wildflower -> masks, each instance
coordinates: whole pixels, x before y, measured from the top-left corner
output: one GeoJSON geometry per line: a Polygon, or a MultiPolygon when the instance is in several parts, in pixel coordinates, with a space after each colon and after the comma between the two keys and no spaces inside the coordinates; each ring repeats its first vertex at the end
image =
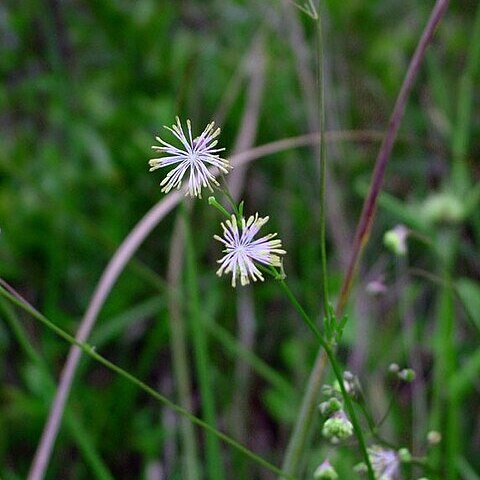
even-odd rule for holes
{"type": "Polygon", "coordinates": [[[407,242],[406,242],[409,232],[408,228],[403,225],[397,225],[396,227],[386,232],[383,239],[384,245],[392,251],[395,255],[400,256],[405,256],[407,252],[407,242]]]}
{"type": "Polygon", "coordinates": [[[281,267],[281,261],[279,255],[287,253],[282,248],[281,240],[278,239],[272,240],[277,234],[269,234],[256,240],[253,239],[262,226],[268,222],[269,217],[259,217],[257,212],[254,216],[250,216],[247,221],[242,217],[240,226],[240,230],[235,215],[231,215],[231,219],[221,224],[224,232],[224,238],[216,235],[213,237],[224,244],[226,248],[222,251],[226,254],[218,261],[221,265],[216,274],[220,276],[224,273],[232,273],[232,286],[235,287],[237,277],[240,277],[240,281],[242,286],[249,284],[250,280],[257,281],[257,279],[264,280],[262,273],[254,262],[269,266],[281,267]]]}
{"type": "Polygon", "coordinates": [[[219,157],[218,153],[225,148],[214,148],[219,141],[214,139],[220,134],[220,128],[214,129],[214,122],[208,124],[200,136],[194,139],[192,135],[191,122],[187,119],[188,138],[185,134],[179,118],[176,116],[176,124],[172,128],[165,126],[182,144],[184,149],[178,148],[164,141],[156,136],[156,140],[163,146],[151,146],[155,151],[167,154],[167,156],[151,159],[149,163],[151,171],[171,165],[176,165],[161,182],[162,192],[167,193],[174,188],[180,189],[184,175],[189,171],[188,187],[186,195],[201,197],[201,187],[207,187],[213,192],[212,185],[219,185],[212,173],[208,169],[209,165],[216,167],[225,174],[231,166],[228,161],[219,157]]]}
{"type": "Polygon", "coordinates": [[[327,420],[325,422],[322,429],[322,435],[327,438],[334,442],[348,438],[352,436],[353,432],[353,425],[348,419],[346,415],[343,411],[338,411],[327,420]]]}
{"type": "Polygon", "coordinates": [[[313,475],[314,480],[336,480],[339,478],[337,473],[330,463],[328,459],[318,466],[313,475]]]}
{"type": "Polygon", "coordinates": [[[369,456],[375,476],[378,480],[394,480],[397,476],[399,468],[399,458],[396,452],[392,450],[383,448],[375,445],[368,449],[369,456]]]}
{"type": "Polygon", "coordinates": [[[407,369],[409,368],[401,370],[398,374],[398,378],[403,381],[411,383],[415,380],[416,374],[414,370],[412,369],[407,369]]]}

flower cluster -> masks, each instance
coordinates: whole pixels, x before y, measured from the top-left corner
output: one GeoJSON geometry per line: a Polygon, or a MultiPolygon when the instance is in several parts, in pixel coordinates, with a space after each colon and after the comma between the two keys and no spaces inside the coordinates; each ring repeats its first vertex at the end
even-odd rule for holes
{"type": "MultiPolygon", "coordinates": [[[[151,147],[156,151],[165,155],[158,158],[154,158],[149,161],[150,171],[174,165],[161,182],[162,192],[167,193],[174,189],[181,189],[183,178],[188,174],[188,186],[186,190],[186,195],[201,198],[201,191],[203,187],[213,191],[212,185],[219,187],[213,171],[210,167],[215,167],[225,175],[231,167],[229,161],[220,157],[219,153],[225,148],[215,148],[218,142],[217,138],[220,133],[220,129],[214,127],[214,122],[209,123],[200,136],[194,139],[192,132],[191,122],[187,119],[187,133],[186,135],[179,118],[176,116],[176,123],[171,127],[164,127],[174,135],[182,144],[183,148],[178,148],[156,136],[156,140],[162,145],[151,147]]],[[[280,255],[287,253],[282,248],[281,240],[275,238],[277,234],[273,233],[257,239],[255,237],[263,225],[268,221],[269,217],[259,217],[258,213],[246,219],[240,215],[233,215],[221,225],[223,229],[223,238],[215,234],[214,238],[224,244],[223,257],[217,262],[221,264],[217,272],[219,276],[232,273],[232,286],[235,287],[238,277],[242,286],[247,285],[251,281],[264,280],[259,264],[268,267],[281,267],[280,255]]]]}

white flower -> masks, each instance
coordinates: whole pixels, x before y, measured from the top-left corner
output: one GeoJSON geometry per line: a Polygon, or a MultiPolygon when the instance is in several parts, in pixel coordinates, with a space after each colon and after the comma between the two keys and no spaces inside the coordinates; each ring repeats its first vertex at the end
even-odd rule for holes
{"type": "Polygon", "coordinates": [[[400,461],[396,452],[392,450],[383,448],[379,446],[375,445],[367,449],[368,453],[375,475],[378,480],[392,480],[396,479],[398,474],[400,461]]]}
{"type": "Polygon", "coordinates": [[[219,185],[214,176],[208,169],[209,165],[216,167],[224,173],[228,173],[230,166],[228,161],[219,157],[218,153],[225,148],[214,148],[219,141],[214,139],[220,134],[220,128],[214,129],[214,122],[209,123],[200,136],[194,139],[192,135],[191,122],[187,119],[188,138],[185,134],[179,118],[176,116],[176,124],[171,127],[163,126],[168,130],[182,143],[184,149],[178,148],[164,141],[156,136],[156,140],[163,146],[151,146],[155,151],[167,154],[167,156],[151,159],[149,163],[151,171],[171,165],[177,165],[169,171],[160,184],[163,187],[161,191],[167,193],[173,188],[180,189],[184,175],[189,171],[188,189],[186,195],[201,197],[201,187],[207,187],[213,192],[211,184],[219,185]]]}
{"type": "Polygon", "coordinates": [[[262,273],[255,264],[256,261],[264,265],[277,267],[281,266],[280,254],[286,254],[285,250],[281,249],[282,245],[281,240],[277,239],[272,240],[277,234],[269,234],[254,241],[254,237],[260,229],[269,219],[269,217],[260,218],[256,212],[255,216],[250,216],[247,220],[241,219],[240,232],[235,215],[232,215],[231,219],[221,224],[224,232],[224,238],[216,235],[213,237],[224,244],[226,248],[222,251],[226,254],[218,261],[221,265],[216,274],[220,276],[224,273],[232,273],[232,286],[235,287],[237,277],[240,277],[240,281],[242,286],[249,284],[250,280],[257,281],[257,279],[264,280],[262,273]]]}

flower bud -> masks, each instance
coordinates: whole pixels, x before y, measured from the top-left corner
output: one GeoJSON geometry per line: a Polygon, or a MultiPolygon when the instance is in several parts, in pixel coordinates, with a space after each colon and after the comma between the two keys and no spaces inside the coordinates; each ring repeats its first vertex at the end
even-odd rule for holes
{"type": "Polygon", "coordinates": [[[338,440],[343,440],[348,438],[353,435],[353,426],[343,411],[340,411],[336,413],[324,423],[322,430],[322,435],[327,438],[333,441],[338,440]]]}
{"type": "Polygon", "coordinates": [[[406,448],[402,448],[398,450],[398,454],[399,458],[402,463],[410,463],[412,459],[412,457],[410,451],[406,448]]]}
{"type": "Polygon", "coordinates": [[[415,380],[416,374],[414,370],[410,369],[402,369],[398,374],[399,379],[403,380],[403,381],[411,383],[412,382],[415,380]]]}
{"type": "Polygon", "coordinates": [[[353,467],[353,469],[356,473],[363,474],[367,473],[368,471],[367,465],[363,462],[361,462],[359,463],[353,467]]]}
{"type": "Polygon", "coordinates": [[[397,374],[399,372],[400,368],[398,364],[394,363],[393,363],[389,365],[389,371],[390,373],[397,374]]]}
{"type": "Polygon", "coordinates": [[[337,473],[330,463],[328,459],[318,466],[313,475],[315,480],[336,480],[339,478],[337,473]]]}
{"type": "Polygon", "coordinates": [[[442,439],[442,436],[440,432],[436,431],[429,431],[427,435],[427,440],[430,445],[436,445],[440,443],[442,439]]]}
{"type": "Polygon", "coordinates": [[[387,231],[384,235],[383,242],[384,240],[384,245],[396,255],[398,256],[402,256],[406,255],[407,251],[407,246],[406,242],[408,235],[408,229],[403,225],[398,225],[393,229],[387,231]]]}
{"type": "Polygon", "coordinates": [[[341,401],[335,397],[333,397],[328,400],[324,402],[322,402],[319,406],[320,411],[323,416],[329,416],[335,412],[341,410],[343,406],[341,401]]]}

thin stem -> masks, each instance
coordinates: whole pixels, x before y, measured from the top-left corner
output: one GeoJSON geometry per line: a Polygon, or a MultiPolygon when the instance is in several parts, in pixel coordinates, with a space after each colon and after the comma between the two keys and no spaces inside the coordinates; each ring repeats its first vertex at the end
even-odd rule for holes
{"type": "Polygon", "coordinates": [[[323,292],[323,304],[324,314],[328,319],[330,315],[328,292],[328,277],[327,266],[326,243],[326,164],[325,125],[325,112],[324,89],[324,54],[323,49],[322,18],[319,6],[317,17],[317,27],[316,31],[317,45],[317,84],[318,100],[317,105],[318,109],[320,132],[320,156],[319,160],[320,166],[320,243],[321,265],[321,280],[323,292]]]}
{"type": "Polygon", "coordinates": [[[451,275],[458,249],[458,231],[444,231],[437,240],[437,245],[445,261],[441,274],[445,280],[438,298],[437,311],[437,322],[433,339],[434,343],[435,366],[433,374],[433,387],[429,423],[429,429],[441,431],[441,427],[444,426],[444,450],[432,449],[430,456],[430,460],[434,467],[444,472],[447,478],[454,480],[456,478],[455,463],[459,451],[460,431],[458,422],[459,414],[459,399],[445,394],[445,385],[451,386],[451,380],[455,375],[457,353],[455,344],[454,323],[455,319],[454,304],[454,291],[452,286],[451,275]]]}
{"type": "Polygon", "coordinates": [[[64,340],[70,344],[75,346],[88,356],[125,379],[139,388],[164,405],[185,417],[198,426],[216,436],[227,444],[238,450],[255,462],[276,474],[288,479],[295,480],[293,476],[287,474],[275,466],[226,435],[192,414],[190,412],[174,403],[134,376],[96,352],[95,347],[86,343],[80,342],[52,322],[30,305],[24,302],[0,285],[0,295],[25,311],[42,324],[64,340]]]}
{"type": "MultiPolygon", "coordinates": [[[[367,466],[369,478],[371,480],[376,480],[367,450],[366,442],[355,412],[352,401],[345,387],[343,373],[339,364],[336,359],[333,346],[326,341],[318,328],[300,304],[284,279],[280,279],[280,284],[283,290],[294,307],[300,315],[303,320],[315,335],[320,345],[324,350],[330,362],[332,369],[341,389],[342,396],[354,429],[364,461],[367,466]]],[[[292,471],[287,470],[288,473],[294,474],[300,461],[300,456],[303,450],[296,450],[299,457],[292,459],[292,471]]]]}
{"type": "Polygon", "coordinates": [[[220,191],[224,194],[232,208],[237,218],[240,219],[240,217],[237,205],[230,192],[228,186],[228,184],[225,178],[225,176],[223,173],[219,176],[223,184],[223,188],[219,188],[220,191]]]}
{"type": "Polygon", "coordinates": [[[450,0],[437,0],[411,61],[389,121],[389,125],[377,157],[368,195],[364,203],[361,215],[354,238],[352,251],[348,267],[341,290],[337,307],[337,316],[341,316],[344,310],[354,278],[356,269],[368,239],[373,222],[385,172],[403,116],[408,98],[412,89],[427,48],[433,37],[434,33],[448,6],[450,0]]]}
{"type": "Polygon", "coordinates": [[[310,318],[297,299],[285,281],[284,279],[279,280],[281,286],[283,290],[294,307],[300,315],[302,319],[314,334],[322,347],[324,347],[325,341],[319,329],[315,324],[310,318]]]}
{"type": "MultiPolygon", "coordinates": [[[[201,397],[202,412],[206,422],[211,425],[216,425],[215,401],[213,393],[214,391],[212,381],[212,366],[209,358],[207,336],[202,324],[202,311],[200,305],[200,293],[198,287],[197,269],[196,264],[195,251],[188,218],[186,212],[185,204],[182,204],[184,216],[186,247],[186,279],[189,311],[190,315],[190,326],[194,348],[194,358],[196,366],[201,397]]],[[[223,480],[223,471],[221,459],[220,448],[218,440],[214,435],[207,433],[206,438],[206,448],[207,468],[208,478],[214,480],[223,480]]]]}

